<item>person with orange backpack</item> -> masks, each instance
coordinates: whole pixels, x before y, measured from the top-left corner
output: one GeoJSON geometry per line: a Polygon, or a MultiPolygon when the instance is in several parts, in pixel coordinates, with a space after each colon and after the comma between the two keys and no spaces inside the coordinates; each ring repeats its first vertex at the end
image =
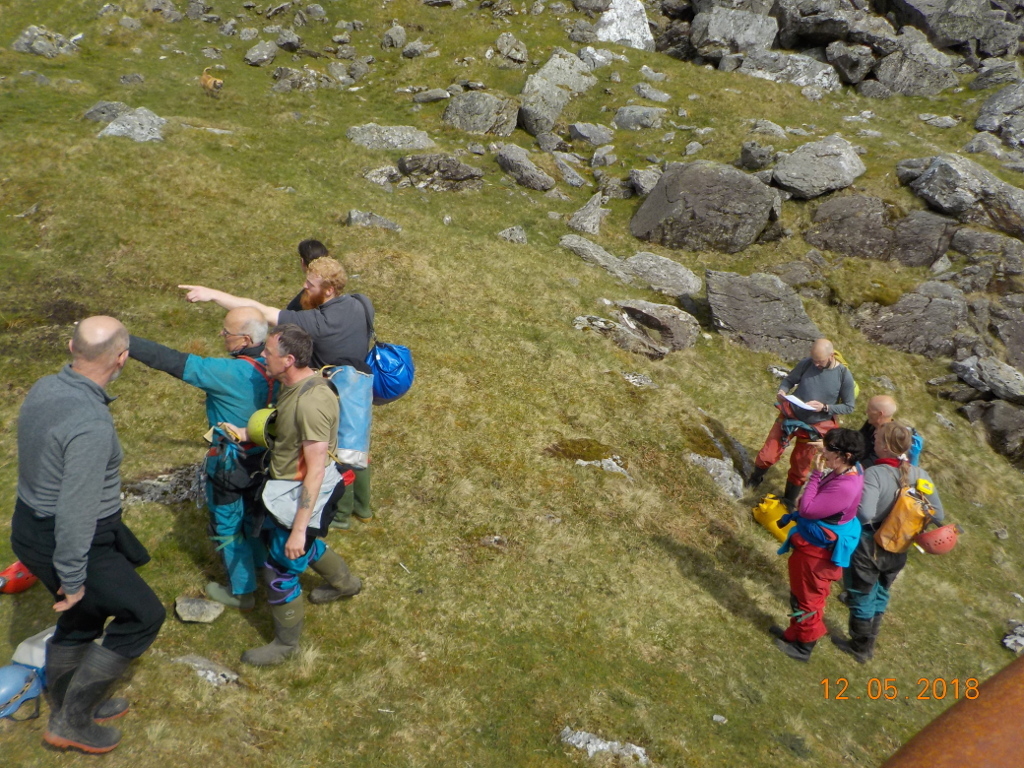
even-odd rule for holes
{"type": "Polygon", "coordinates": [[[219,424],[225,423],[244,424],[256,410],[269,406],[276,399],[275,383],[267,372],[263,356],[268,324],[259,311],[245,307],[228,311],[220,334],[230,358],[207,358],[174,350],[152,341],[131,336],[130,357],[154,369],[163,371],[205,392],[207,417],[211,430],[211,445],[204,466],[207,508],[210,516],[209,533],[223,559],[228,579],[227,586],[212,581],[205,587],[208,597],[225,605],[247,611],[255,607],[256,573],[267,558],[256,531],[245,531],[246,510],[253,504],[264,447],[240,442],[219,424]]]}
{"type": "Polygon", "coordinates": [[[846,604],[849,608],[849,640],[833,638],[834,645],[860,663],[865,663],[872,658],[882,619],[889,602],[891,587],[908,560],[906,553],[911,537],[921,529],[905,532],[889,530],[897,520],[894,514],[905,491],[913,491],[925,497],[930,515],[936,523],[945,517],[942,503],[927,472],[903,458],[913,445],[911,428],[896,422],[889,422],[877,428],[875,434],[876,463],[865,471],[863,493],[857,515],[863,527],[859,542],[844,573],[844,582],[847,592],[846,604]],[[895,547],[890,542],[898,539],[903,542],[895,547]]]}

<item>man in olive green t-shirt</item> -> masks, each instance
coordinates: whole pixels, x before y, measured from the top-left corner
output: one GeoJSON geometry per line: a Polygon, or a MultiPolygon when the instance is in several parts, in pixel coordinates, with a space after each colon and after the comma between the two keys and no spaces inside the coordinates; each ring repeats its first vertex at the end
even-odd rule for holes
{"type": "MultiPolygon", "coordinates": [[[[261,532],[269,553],[265,573],[276,636],[270,644],[244,652],[242,661],[259,666],[279,664],[298,651],[304,613],[299,576],[309,566],[328,582],[312,591],[309,602],[324,603],[359,593],[362,582],[350,572],[344,560],[322,542],[338,499],[345,489],[331,456],[336,447],[339,417],[338,400],[329,384],[310,366],[313,339],[297,325],[274,326],[269,332],[264,353],[268,373],[281,384],[277,408],[275,441],[271,449],[270,478],[263,491],[262,501],[268,512],[261,532]]],[[[234,427],[244,440],[249,438],[245,430],[234,427]]]]}

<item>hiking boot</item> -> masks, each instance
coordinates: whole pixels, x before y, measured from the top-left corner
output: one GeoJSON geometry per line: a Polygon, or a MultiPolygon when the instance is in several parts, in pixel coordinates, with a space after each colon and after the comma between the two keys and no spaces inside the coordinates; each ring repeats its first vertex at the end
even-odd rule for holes
{"type": "Polygon", "coordinates": [[[807,643],[797,642],[788,642],[780,638],[775,641],[776,647],[791,658],[801,662],[808,662],[816,642],[807,643]]]}
{"type": "MultiPolygon", "coordinates": [[[[45,676],[47,681],[46,698],[51,708],[51,716],[59,711],[63,705],[66,692],[75,671],[81,663],[91,644],[87,643],[72,645],[56,645],[51,639],[46,642],[45,676]]],[[[128,711],[130,704],[126,698],[111,698],[100,703],[93,714],[93,719],[99,722],[106,722],[122,716],[128,711]]]]}
{"type": "MultiPolygon", "coordinates": [[[[875,643],[874,620],[859,619],[851,615],[849,622],[849,628],[850,638],[833,637],[832,642],[839,650],[851,656],[859,663],[863,664],[872,659],[875,643]]],[[[879,619],[878,623],[880,626],[880,613],[875,618],[879,619]]]]}
{"type": "Polygon", "coordinates": [[[275,637],[269,644],[243,652],[241,659],[243,662],[255,666],[270,666],[282,663],[300,651],[299,641],[302,633],[304,614],[304,606],[301,599],[288,603],[270,606],[275,628],[275,637]]]}
{"type": "Polygon", "coordinates": [[[241,595],[233,595],[229,588],[216,582],[211,582],[207,584],[205,591],[208,597],[212,600],[229,607],[236,608],[243,612],[248,612],[253,610],[255,606],[255,598],[254,593],[249,593],[241,595]]]}
{"type": "Polygon", "coordinates": [[[66,687],[61,708],[51,714],[44,739],[48,744],[61,749],[73,748],[91,754],[102,754],[112,750],[118,746],[121,736],[119,729],[98,725],[93,719],[93,714],[110,689],[124,673],[130,663],[129,659],[94,643],[89,643],[85,654],[66,687]]]}
{"type": "Polygon", "coordinates": [[[768,468],[761,468],[755,467],[754,471],[751,474],[745,481],[745,486],[752,489],[758,487],[763,481],[768,468]]]}
{"type": "Polygon", "coordinates": [[[768,633],[774,637],[779,639],[783,638],[785,630],[779,626],[772,624],[768,629],[768,633]]]}
{"type": "Polygon", "coordinates": [[[323,604],[335,601],[343,597],[354,596],[361,591],[361,580],[350,572],[346,563],[337,553],[328,548],[316,562],[311,564],[311,568],[328,582],[313,589],[309,597],[310,602],[316,604],[323,604]]]}

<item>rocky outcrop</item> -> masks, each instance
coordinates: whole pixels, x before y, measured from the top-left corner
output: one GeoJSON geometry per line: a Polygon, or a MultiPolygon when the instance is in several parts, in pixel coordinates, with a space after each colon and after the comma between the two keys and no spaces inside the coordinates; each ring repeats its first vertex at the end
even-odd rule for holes
{"type": "Polygon", "coordinates": [[[957,346],[955,336],[968,319],[968,305],[963,293],[955,288],[939,282],[926,282],[910,293],[903,295],[894,305],[886,307],[873,303],[864,303],[856,312],[851,323],[863,332],[868,339],[895,349],[932,358],[942,355],[953,356],[957,346]]]}
{"type": "Polygon", "coordinates": [[[551,131],[563,110],[573,96],[585,92],[598,82],[580,58],[560,48],[556,48],[549,59],[542,68],[528,78],[521,95],[522,103],[519,113],[519,122],[527,132],[534,136],[551,131]]]}
{"type": "Polygon", "coordinates": [[[753,51],[745,55],[737,72],[778,83],[788,83],[802,87],[815,87],[825,91],[834,91],[840,89],[842,84],[838,74],[834,68],[828,64],[802,54],[789,54],[776,51],[753,51]]]}
{"type": "Polygon", "coordinates": [[[405,176],[410,177],[413,186],[438,191],[466,191],[482,189],[484,172],[480,169],[462,162],[454,156],[442,154],[421,154],[402,157],[398,163],[398,170],[405,176]]]}
{"type": "Polygon", "coordinates": [[[498,165],[515,179],[517,183],[528,188],[543,191],[548,190],[555,186],[555,180],[536,166],[531,159],[528,151],[514,144],[505,144],[500,149],[497,156],[498,165]]]}
{"type": "Polygon", "coordinates": [[[634,236],[672,248],[695,250],[710,249],[733,253],[743,250],[758,239],[770,222],[778,218],[781,202],[778,193],[755,178],[727,165],[705,161],[691,163],[674,163],[669,165],[660,179],[632,219],[630,229],[634,236]]]}
{"type": "Polygon", "coordinates": [[[747,11],[715,6],[705,12],[697,13],[691,25],[690,41],[700,56],[718,62],[725,54],[769,49],[778,31],[778,23],[773,17],[752,13],[747,11]]]}
{"type": "Polygon", "coordinates": [[[601,16],[594,28],[594,33],[598,41],[615,43],[639,50],[654,51],[655,45],[644,6],[640,0],[611,0],[609,7],[601,16]]]}
{"type": "Polygon", "coordinates": [[[515,130],[519,112],[519,102],[510,98],[501,98],[492,94],[479,91],[469,91],[454,96],[449,102],[442,116],[443,122],[462,131],[477,134],[490,134],[500,136],[508,136],[515,130]]]}
{"type": "Polygon", "coordinates": [[[810,344],[822,335],[819,330],[807,315],[796,292],[775,275],[756,273],[746,277],[733,273],[708,270],[706,274],[707,297],[714,325],[748,347],[757,351],[770,351],[790,360],[798,360],[806,356],[810,344]]]}
{"type": "Polygon", "coordinates": [[[887,260],[891,252],[894,234],[890,226],[892,218],[892,208],[878,198],[861,195],[846,195],[829,199],[820,205],[814,213],[811,226],[804,234],[804,239],[813,246],[850,256],[887,260]]]}

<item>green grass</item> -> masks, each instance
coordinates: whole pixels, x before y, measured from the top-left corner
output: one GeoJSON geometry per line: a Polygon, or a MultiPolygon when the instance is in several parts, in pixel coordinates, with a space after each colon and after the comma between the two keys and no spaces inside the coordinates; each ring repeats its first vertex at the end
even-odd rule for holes
{"type": "MultiPolygon", "coordinates": [[[[302,659],[269,671],[240,668],[240,652],[266,641],[270,620],[264,608],[198,628],[170,619],[126,686],[134,707],[109,766],[220,765],[554,766],[591,764],[556,736],[565,725],[641,745],[662,766],[876,765],[950,703],[913,700],[920,677],[987,677],[1012,658],[999,646],[1024,561],[1009,513],[1024,494],[1024,482],[951,407],[924,387],[945,365],[870,345],[838,308],[807,301],[808,312],[850,360],[866,398],[880,392],[872,375],[896,380],[901,413],[927,437],[926,465],[966,537],[954,554],[943,558],[913,557],[897,588],[875,661],[861,668],[824,642],[808,666],[797,665],[774,650],[764,629],[787,614],[786,564],[743,504],[728,502],[684,456],[708,442],[696,428],[702,409],[755,451],[771,425],[774,356],[747,351],[709,330],[694,348],[655,362],[631,356],[595,335],[572,330],[576,314],[608,314],[600,299],[664,298],[617,282],[558,246],[568,216],[593,193],[560,186],[568,203],[507,185],[491,156],[462,158],[486,170],[483,193],[385,192],[361,178],[364,170],[395,161],[402,153],[360,150],[343,137],[347,127],[371,121],[424,127],[446,152],[489,138],[461,134],[440,124],[443,103],[418,108],[395,88],[472,79],[516,95],[529,72],[500,69],[483,55],[501,31],[513,31],[542,62],[556,45],[575,50],[549,13],[497,21],[474,5],[456,13],[401,0],[386,5],[323,3],[333,23],[298,30],[312,48],[326,44],[339,17],[365,21],[352,44],[378,59],[360,91],[272,94],[270,72],[240,62],[247,45],[203,23],[168,25],[124,2],[145,28],[134,34],[117,27],[118,14],[95,20],[93,3],[0,2],[0,46],[31,23],[86,36],[80,56],[49,61],[0,49],[0,364],[7,396],[0,404],[0,507],[12,510],[16,484],[15,419],[21,400],[35,379],[60,367],[73,320],[99,311],[118,315],[133,332],[199,354],[219,354],[220,310],[184,302],[178,283],[200,282],[283,305],[300,284],[294,246],[306,236],[323,239],[377,306],[380,336],[414,348],[417,384],[405,399],[374,412],[374,522],[329,538],[365,582],[364,593],[349,602],[310,608],[302,659]],[[147,107],[170,120],[160,145],[101,138],[80,115],[100,98],[147,107]],[[544,453],[552,443],[578,438],[610,445],[628,462],[632,481],[544,453]],[[216,690],[170,660],[192,652],[241,670],[246,686],[216,690]],[[395,17],[443,55],[409,62],[376,43],[395,17]],[[372,210],[403,225],[402,234],[343,227],[348,209],[372,210]],[[208,99],[196,83],[204,66],[225,64],[223,95],[208,99]],[[861,700],[825,701],[820,680],[847,677],[861,700]],[[867,680],[897,678],[900,701],[869,701],[867,680]],[[526,227],[530,245],[508,245],[494,234],[516,223],[526,227]],[[618,371],[646,372],[659,388],[638,391],[618,371]],[[42,71],[53,85],[40,88],[19,72],[42,71]],[[146,75],[140,87],[117,84],[130,71],[146,75]],[[201,57],[206,44],[224,49],[220,63],[201,57]],[[936,411],[957,423],[951,433],[934,421],[936,411]],[[1000,542],[991,531],[1005,524],[1012,538],[1000,542]],[[233,130],[218,136],[183,125],[233,130]]],[[[654,54],[627,51],[630,62],[599,71],[600,85],[570,105],[563,119],[610,123],[614,108],[631,101],[641,64],[669,73],[670,120],[714,128],[700,157],[731,162],[753,118],[857,134],[841,117],[872,109],[884,139],[862,139],[868,171],[856,185],[909,211],[921,204],[895,181],[895,161],[955,149],[969,136],[972,92],[874,103],[846,91],[812,105],[791,88],[705,70],[654,54]],[[923,112],[968,115],[965,125],[944,133],[915,119],[923,112]]],[[[199,393],[133,363],[112,388],[127,481],[199,460],[205,423],[199,393]]],[[[143,573],[168,607],[179,594],[197,595],[221,569],[205,537],[205,512],[191,505],[140,504],[125,514],[154,557],[143,573]]],[[[636,200],[613,200],[598,242],[619,257],[650,249],[691,267],[751,272],[801,257],[810,248],[798,235],[732,255],[667,251],[628,236],[636,200]]],[[[825,277],[846,304],[884,300],[924,279],[925,271],[846,259],[825,277]]],[[[0,600],[0,657],[54,620],[47,594],[39,588],[0,600]]],[[[678,161],[691,134],[665,129],[616,136],[617,174],[648,165],[647,155],[678,161]]],[[[48,752],[41,745],[43,721],[20,724],[0,722],[5,754],[13,765],[78,765],[87,759],[48,752]]],[[[814,203],[786,203],[783,222],[796,232],[809,222],[814,203]]],[[[0,518],[0,559],[11,560],[6,514],[0,518]]],[[[829,624],[842,628],[846,609],[830,603],[829,624]]],[[[239,3],[214,3],[222,17],[245,12],[239,3]]],[[[274,66],[327,65],[282,55],[274,66]]],[[[790,150],[805,140],[792,136],[775,147],[790,150]]],[[[769,487],[782,486],[781,467],[769,475],[769,487]]],[[[992,161],[973,158],[1012,181],[992,161]]]]}

